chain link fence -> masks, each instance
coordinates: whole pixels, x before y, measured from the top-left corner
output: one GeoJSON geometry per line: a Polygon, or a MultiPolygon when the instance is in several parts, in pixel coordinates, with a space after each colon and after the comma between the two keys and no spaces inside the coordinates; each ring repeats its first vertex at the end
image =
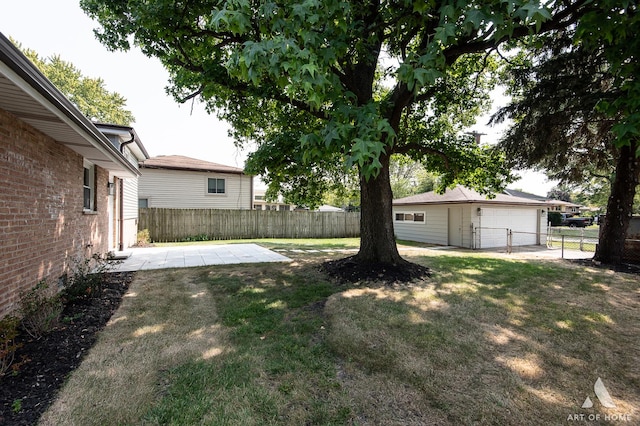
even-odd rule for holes
{"type": "Polygon", "coordinates": [[[553,227],[549,226],[547,230],[547,248],[559,248],[562,250],[576,250],[590,252],[595,252],[599,237],[599,228],[583,228],[561,227],[553,227]]]}
{"type": "Polygon", "coordinates": [[[529,251],[532,246],[545,245],[545,237],[544,233],[536,232],[515,231],[509,228],[491,227],[472,227],[472,249],[489,249],[503,250],[509,253],[516,251],[529,251]]]}
{"type": "MultiPolygon", "coordinates": [[[[595,253],[599,240],[600,227],[581,228],[553,227],[549,226],[547,230],[547,248],[561,249],[563,259],[565,250],[578,250],[582,252],[591,252],[595,253]]],[[[629,229],[625,242],[623,256],[623,262],[640,265],[640,235],[637,231],[637,223],[629,229]]],[[[634,218],[634,223],[638,218],[634,218]]]]}
{"type": "MultiPolygon", "coordinates": [[[[589,258],[595,253],[599,240],[600,227],[577,228],[573,227],[550,226],[538,233],[515,231],[508,228],[500,228],[472,227],[472,249],[483,249],[481,242],[489,242],[492,249],[499,251],[503,250],[507,253],[514,253],[530,251],[537,245],[544,247],[545,243],[547,248],[558,252],[558,257],[565,258],[589,258]]],[[[623,262],[631,264],[640,265],[640,217],[634,217],[625,241],[625,248],[623,258],[623,262]]]]}

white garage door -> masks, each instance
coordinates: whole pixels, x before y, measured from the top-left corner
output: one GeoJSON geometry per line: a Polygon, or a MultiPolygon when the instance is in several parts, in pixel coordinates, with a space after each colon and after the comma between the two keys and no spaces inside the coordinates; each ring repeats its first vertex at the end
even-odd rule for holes
{"type": "Polygon", "coordinates": [[[512,246],[530,245],[534,245],[538,243],[538,213],[537,209],[533,208],[526,209],[522,208],[482,208],[482,215],[480,221],[481,226],[480,233],[480,248],[503,247],[507,246],[507,231],[509,228],[512,232],[512,246]]]}

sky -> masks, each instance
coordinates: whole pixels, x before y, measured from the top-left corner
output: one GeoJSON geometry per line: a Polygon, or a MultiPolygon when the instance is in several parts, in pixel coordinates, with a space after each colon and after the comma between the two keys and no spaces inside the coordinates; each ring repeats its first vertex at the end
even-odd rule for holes
{"type": "MultiPolygon", "coordinates": [[[[203,105],[198,103],[181,105],[164,92],[168,82],[168,74],[157,59],[145,57],[136,47],[127,52],[111,52],[96,40],[92,31],[99,25],[90,19],[80,8],[77,0],[0,0],[2,4],[0,15],[0,32],[20,42],[22,46],[34,50],[43,58],[57,54],[64,60],[70,62],[87,77],[103,79],[107,90],[118,93],[127,99],[126,108],[133,112],[135,119],[133,126],[150,156],[167,155],[182,155],[236,167],[243,167],[249,151],[238,149],[228,135],[229,125],[206,113],[203,105]]],[[[510,186],[544,196],[555,184],[539,173],[525,172],[522,179],[510,186]]],[[[482,140],[490,143],[498,140],[504,127],[492,128],[485,125],[489,117],[483,117],[469,130],[485,133],[482,140]]],[[[496,99],[504,101],[500,96],[496,99]]]]}

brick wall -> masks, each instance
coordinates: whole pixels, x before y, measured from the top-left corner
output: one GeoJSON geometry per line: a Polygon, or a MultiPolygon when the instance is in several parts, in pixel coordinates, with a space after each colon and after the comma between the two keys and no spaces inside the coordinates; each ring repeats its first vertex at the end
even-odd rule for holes
{"type": "Polygon", "coordinates": [[[43,279],[49,279],[54,284],[73,264],[72,259],[81,256],[89,256],[93,253],[106,253],[108,246],[108,235],[107,189],[108,171],[96,167],[96,214],[84,214],[83,209],[83,157],[43,134],[4,110],[0,109],[0,318],[17,307],[20,293],[30,288],[43,279]]]}

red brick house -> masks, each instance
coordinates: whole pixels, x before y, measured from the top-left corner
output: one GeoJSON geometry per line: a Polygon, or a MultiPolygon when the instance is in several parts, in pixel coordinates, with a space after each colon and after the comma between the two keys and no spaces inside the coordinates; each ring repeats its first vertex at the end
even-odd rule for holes
{"type": "MultiPolygon", "coordinates": [[[[137,190],[137,186],[125,183],[136,180],[139,175],[137,162],[148,156],[132,129],[112,127],[113,132],[122,134],[127,129],[128,140],[109,137],[78,111],[4,35],[0,34],[0,318],[15,308],[21,292],[30,288],[43,278],[55,283],[69,270],[72,259],[120,248],[125,244],[124,229],[129,235],[131,226],[126,228],[124,197],[126,188],[137,190]]],[[[127,245],[131,238],[126,236],[127,245]]]]}

